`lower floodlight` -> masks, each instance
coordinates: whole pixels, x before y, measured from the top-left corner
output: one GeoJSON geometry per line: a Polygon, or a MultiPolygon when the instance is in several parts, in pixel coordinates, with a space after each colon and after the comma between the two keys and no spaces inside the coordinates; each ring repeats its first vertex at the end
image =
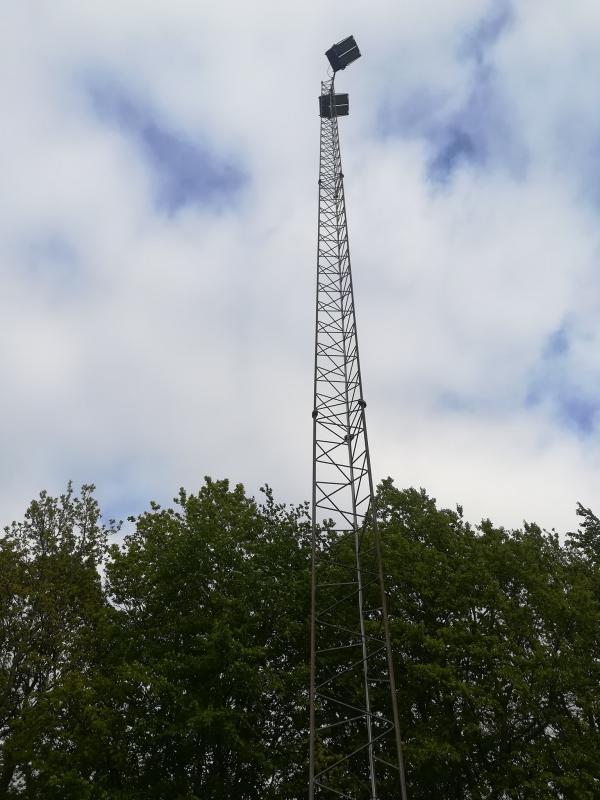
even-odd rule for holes
{"type": "Polygon", "coordinates": [[[338,94],[328,93],[322,94],[319,98],[319,109],[321,118],[331,118],[341,116],[347,116],[349,113],[349,98],[348,94],[338,94]]]}
{"type": "Polygon", "coordinates": [[[351,63],[358,59],[361,54],[353,36],[349,36],[331,47],[325,54],[327,57],[334,72],[345,69],[351,63]]]}

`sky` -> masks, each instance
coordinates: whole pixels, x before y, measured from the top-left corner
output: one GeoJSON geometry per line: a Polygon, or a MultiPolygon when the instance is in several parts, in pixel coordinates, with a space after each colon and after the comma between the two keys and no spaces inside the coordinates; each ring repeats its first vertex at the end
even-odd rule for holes
{"type": "Polygon", "coordinates": [[[326,48],[348,35],[356,36],[363,58],[338,76],[337,87],[350,95],[350,116],[340,123],[358,327],[374,478],[393,477],[398,487],[423,487],[444,506],[462,505],[467,519],[517,527],[526,519],[563,534],[576,526],[576,502],[600,510],[600,71],[600,8],[595,0],[509,2],[505,0],[324,0],[285,4],[275,0],[253,2],[25,0],[3,4],[0,32],[0,174],[0,524],[18,518],[41,489],[60,494],[67,482],[94,483],[105,517],[123,518],[146,509],[151,499],[168,504],[180,486],[197,491],[206,475],[243,483],[251,495],[267,482],[280,500],[299,503],[310,497],[314,312],[320,80],[327,76],[326,48]]]}

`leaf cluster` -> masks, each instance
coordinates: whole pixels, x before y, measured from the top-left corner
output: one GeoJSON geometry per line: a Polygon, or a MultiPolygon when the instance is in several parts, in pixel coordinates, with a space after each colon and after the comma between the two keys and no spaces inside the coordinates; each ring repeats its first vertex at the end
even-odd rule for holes
{"type": "MultiPolygon", "coordinates": [[[[103,525],[91,485],[54,499],[44,492],[0,540],[0,799],[99,800],[207,800],[300,799],[306,796],[310,523],[306,505],[289,507],[276,503],[268,486],[260,503],[246,495],[242,486],[207,479],[197,493],[180,492],[171,509],[155,505],[133,520],[132,531],[117,545],[118,524],[103,525]]],[[[581,527],[564,541],[532,524],[511,532],[485,521],[474,527],[463,520],[461,510],[440,509],[423,490],[398,490],[388,478],[379,488],[377,504],[385,561],[399,703],[410,800],[590,799],[600,797],[600,520],[580,505],[581,527]]]]}

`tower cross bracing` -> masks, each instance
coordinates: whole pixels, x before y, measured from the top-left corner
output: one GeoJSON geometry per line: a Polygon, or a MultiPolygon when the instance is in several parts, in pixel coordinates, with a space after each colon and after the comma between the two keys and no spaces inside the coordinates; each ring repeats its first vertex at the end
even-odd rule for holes
{"type": "Polygon", "coordinates": [[[348,114],[347,95],[334,94],[335,75],[321,84],[318,240],[314,379],[312,528],[309,799],[341,797],[357,800],[406,800],[406,793],[386,595],[366,424],[366,405],[362,387],[338,123],[338,116],[348,114]]]}

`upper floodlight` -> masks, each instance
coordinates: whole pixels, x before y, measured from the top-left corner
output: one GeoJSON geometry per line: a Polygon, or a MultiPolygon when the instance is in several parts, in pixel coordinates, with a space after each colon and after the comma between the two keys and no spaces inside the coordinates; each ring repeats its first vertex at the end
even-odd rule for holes
{"type": "Polygon", "coordinates": [[[331,47],[326,53],[328,59],[334,72],[345,69],[351,63],[360,57],[360,51],[353,36],[349,36],[331,47]]]}

